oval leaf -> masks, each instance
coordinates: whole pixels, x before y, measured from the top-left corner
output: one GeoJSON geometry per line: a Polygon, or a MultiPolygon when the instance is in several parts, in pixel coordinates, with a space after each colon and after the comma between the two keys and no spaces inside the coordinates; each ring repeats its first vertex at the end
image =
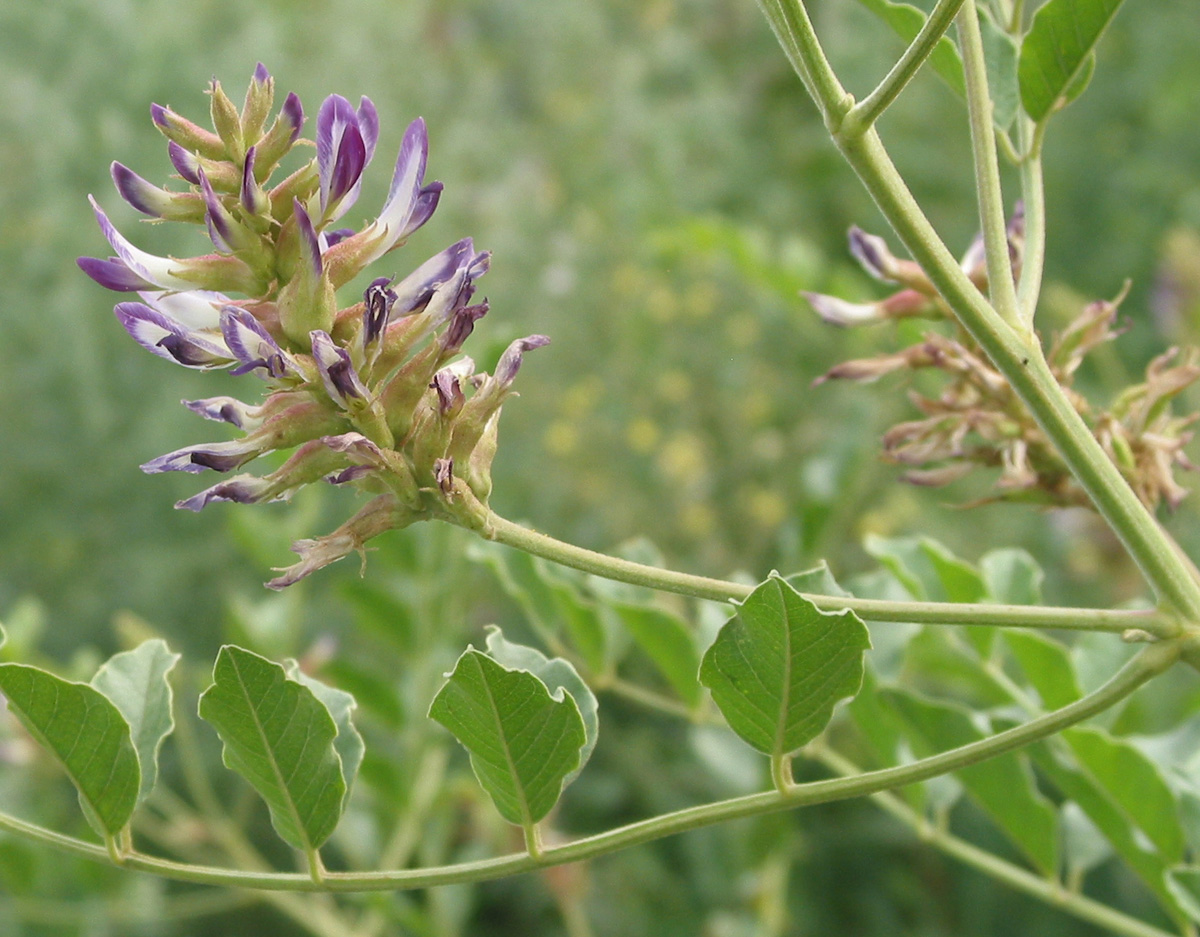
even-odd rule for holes
{"type": "Polygon", "coordinates": [[[835,703],[856,694],[863,680],[863,652],[870,647],[868,632],[853,612],[825,613],[798,593],[775,573],[741,603],[737,615],[727,622],[702,660],[699,681],[712,691],[713,698],[734,731],[755,748],[775,758],[787,756],[817,736],[829,722],[835,703]]]}
{"type": "Polygon", "coordinates": [[[12,663],[0,665],[0,691],[8,698],[8,707],[39,743],[57,758],[78,790],[85,814],[101,835],[111,838],[126,827],[137,803],[140,781],[140,770],[129,727],[118,708],[99,691],[88,685],[66,681],[38,668],[12,663]]]}
{"type": "Polygon", "coordinates": [[[558,800],[566,779],[580,766],[580,752],[587,740],[584,723],[573,697],[561,686],[552,694],[542,680],[525,670],[509,670],[485,654],[469,647],[432,703],[429,715],[449,730],[468,751],[475,774],[505,820],[528,828],[548,814],[558,800]]]}
{"type": "Polygon", "coordinates": [[[1036,13],[1021,46],[1018,73],[1022,103],[1027,114],[1036,121],[1041,121],[1057,108],[1082,92],[1084,83],[1079,77],[1089,73],[1089,59],[1099,40],[1121,5],[1121,0],[1049,0],[1036,13]]]}
{"type": "Polygon", "coordinates": [[[221,648],[214,670],[214,684],[201,695],[198,714],[215,728],[224,745],[223,758],[225,765],[244,777],[267,802],[275,830],[289,844],[310,854],[328,838],[339,821],[346,788],[341,761],[333,745],[338,730],[328,709],[309,688],[287,678],[282,666],[241,648],[229,645],[221,648]]]}
{"type": "Polygon", "coordinates": [[[158,753],[163,741],[174,729],[172,690],[167,677],[181,656],[170,651],[164,640],[151,638],[132,650],[116,654],[105,663],[92,679],[91,685],[105,695],[117,708],[128,723],[141,768],[141,781],[138,797],[138,803],[147,797],[156,783],[158,767],[158,753]]]}

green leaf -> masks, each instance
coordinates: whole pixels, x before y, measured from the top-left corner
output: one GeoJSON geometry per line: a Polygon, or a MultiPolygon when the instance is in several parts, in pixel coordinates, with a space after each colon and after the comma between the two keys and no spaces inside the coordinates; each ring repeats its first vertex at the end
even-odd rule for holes
{"type": "Polygon", "coordinates": [[[487,654],[508,670],[526,670],[541,680],[552,694],[561,687],[574,699],[585,729],[585,742],[580,752],[580,764],[563,782],[564,788],[576,778],[591,757],[598,737],[598,702],[593,692],[570,663],[562,658],[548,658],[537,649],[507,641],[499,628],[493,625],[485,627],[487,654]]]}
{"type": "Polygon", "coordinates": [[[267,803],[276,832],[290,845],[311,854],[330,836],[339,821],[346,788],[341,761],[334,744],[338,729],[330,712],[308,687],[287,678],[283,667],[242,648],[226,644],[219,653],[214,670],[214,683],[200,696],[199,715],[213,726],[224,744],[223,757],[225,765],[244,777],[267,803]]]}
{"type": "Polygon", "coordinates": [[[287,660],[285,664],[285,672],[288,678],[307,687],[329,712],[337,728],[334,746],[341,763],[341,770],[345,791],[340,809],[344,812],[351,790],[364,756],[365,744],[361,735],[353,723],[353,713],[357,706],[357,701],[351,693],[331,686],[303,672],[296,660],[287,660]]]}
{"type": "Polygon", "coordinates": [[[1083,694],[1071,662],[1069,650],[1059,642],[1036,632],[1012,629],[1005,633],[1004,639],[1022,671],[1028,684],[1036,690],[1044,707],[1048,709],[1058,709],[1081,698],[1083,694]]]}
{"type": "Polygon", "coordinates": [[[1092,67],[1092,54],[1105,30],[1121,6],[1121,0],[1049,0],[1036,13],[1021,46],[1018,69],[1021,97],[1026,114],[1038,122],[1082,92],[1092,67]]]}
{"type": "Polygon", "coordinates": [[[821,561],[819,565],[811,569],[788,575],[785,580],[796,592],[818,595],[825,595],[841,597],[850,597],[851,593],[847,591],[837,582],[825,561],[821,561]]]}
{"type": "Polygon", "coordinates": [[[140,782],[140,768],[128,725],[118,708],[99,691],[89,685],[65,681],[38,668],[20,664],[0,664],[0,691],[8,698],[8,707],[35,739],[59,761],[78,790],[81,803],[89,820],[101,835],[110,839],[126,827],[137,804],[140,782]]]}
{"type": "MultiPolygon", "coordinates": [[[[911,43],[923,26],[927,16],[919,9],[909,4],[892,2],[892,0],[859,0],[862,4],[892,28],[895,33],[907,43],[911,43]]],[[[960,56],[953,42],[944,35],[930,55],[929,63],[935,71],[956,94],[965,99],[965,80],[960,56]]]]}
{"type": "Polygon", "coordinates": [[[496,544],[476,543],[468,550],[471,558],[483,562],[491,568],[504,589],[520,606],[543,641],[552,642],[564,626],[571,641],[591,671],[600,673],[605,669],[607,649],[607,635],[595,605],[583,597],[573,585],[553,573],[546,562],[523,552],[496,544]]]}
{"type": "MultiPolygon", "coordinates": [[[[1025,759],[1017,753],[1009,753],[960,769],[956,774],[969,793],[1044,874],[1055,875],[1058,869],[1058,830],[1055,810],[1037,790],[1025,759]]],[[[917,753],[926,756],[981,740],[987,736],[975,724],[969,711],[964,708],[897,690],[884,690],[884,701],[900,714],[910,729],[910,738],[917,753]]]]}
{"type": "Polygon", "coordinates": [[[1155,763],[1133,745],[1112,737],[1104,730],[1092,727],[1077,727],[1064,731],[1064,737],[1080,762],[1145,834],[1169,864],[1182,860],[1184,841],[1175,796],[1155,763]]]}
{"type": "Polygon", "coordinates": [[[727,622],[701,661],[700,682],[712,691],[713,698],[730,725],[748,744],[774,758],[787,756],[817,736],[829,722],[835,703],[856,694],[863,680],[863,654],[870,646],[867,629],[853,612],[825,613],[799,594],[775,573],[740,603],[737,614],[727,622]]]}
{"type": "Polygon", "coordinates": [[[636,643],[647,655],[680,698],[690,707],[698,706],[702,698],[702,691],[697,675],[700,665],[700,654],[690,627],[676,616],[660,608],[614,603],[612,607],[636,643]]]}
{"type": "Polygon", "coordinates": [[[479,650],[468,647],[431,704],[429,715],[449,730],[468,751],[475,774],[505,820],[528,828],[547,815],[557,802],[566,780],[580,766],[580,753],[587,741],[585,727],[574,698],[561,686],[551,693],[541,679],[526,670],[509,670],[479,650]]]}
{"type": "Polygon", "coordinates": [[[138,756],[141,772],[138,803],[146,798],[156,783],[158,768],[158,754],[163,741],[174,729],[171,687],[167,677],[181,656],[170,651],[164,640],[151,638],[132,650],[116,654],[105,663],[92,679],[91,685],[105,695],[119,710],[129,726],[133,743],[138,756]]]}
{"type": "Polygon", "coordinates": [[[989,598],[998,603],[1018,605],[1036,605],[1042,602],[1041,590],[1044,574],[1036,561],[1025,549],[1003,548],[990,551],[981,557],[979,565],[989,598]]]}
{"type": "Polygon", "coordinates": [[[1173,896],[1192,921],[1200,923],[1200,866],[1180,866],[1170,870],[1166,878],[1167,886],[1173,896]]]}
{"type": "Polygon", "coordinates": [[[979,9],[979,16],[989,90],[993,105],[993,121],[998,130],[1005,131],[1010,127],[1017,114],[1020,104],[1020,94],[1018,78],[1018,46],[1014,38],[998,26],[982,5],[979,9]]]}

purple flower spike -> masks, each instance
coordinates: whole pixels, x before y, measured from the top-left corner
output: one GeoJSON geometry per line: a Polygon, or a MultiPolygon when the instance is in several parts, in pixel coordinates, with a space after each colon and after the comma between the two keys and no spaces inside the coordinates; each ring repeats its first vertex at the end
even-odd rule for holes
{"type": "Polygon", "coordinates": [[[136,342],[155,355],[190,368],[209,369],[228,365],[232,359],[229,350],[218,340],[197,331],[190,331],[161,312],[141,303],[125,302],[116,305],[114,311],[121,324],[136,342]]]}
{"type": "Polygon", "coordinates": [[[250,312],[235,306],[225,306],[220,315],[221,331],[232,354],[241,363],[230,374],[240,375],[259,368],[263,369],[268,377],[279,378],[294,370],[285,353],[265,329],[250,312]]]}
{"type": "Polygon", "coordinates": [[[181,178],[193,185],[200,185],[199,175],[200,163],[197,157],[172,140],[168,144],[168,154],[171,162],[181,178]]]}
{"type": "Polygon", "coordinates": [[[271,482],[263,478],[248,474],[243,474],[221,482],[189,498],[176,503],[175,508],[198,512],[211,503],[216,502],[256,503],[264,499],[272,487],[271,482]]]}
{"type": "Polygon", "coordinates": [[[120,261],[126,266],[133,275],[161,289],[174,290],[186,290],[194,288],[194,284],[173,275],[170,270],[174,264],[171,260],[150,254],[135,247],[119,233],[93,198],[89,196],[98,223],[102,232],[120,261]]]}
{"type": "Polygon", "coordinates": [[[325,387],[331,399],[344,409],[348,407],[350,398],[365,398],[368,394],[354,367],[348,352],[335,344],[330,336],[324,331],[314,330],[310,335],[313,355],[325,387]]]}
{"type": "Polygon", "coordinates": [[[366,119],[362,122],[348,100],[339,95],[330,95],[322,104],[317,116],[317,156],[320,191],[320,202],[323,220],[333,220],[349,209],[357,197],[361,184],[362,173],[370,157],[367,141],[364,137],[362,123],[366,123],[368,134],[378,135],[378,119],[373,108],[365,98],[363,112],[366,119]]]}
{"type": "Polygon", "coordinates": [[[232,471],[261,454],[260,446],[247,438],[238,440],[190,446],[158,457],[140,466],[144,473],[153,474],[174,471],[197,473],[210,469],[220,472],[232,471]]]}
{"type": "Polygon", "coordinates": [[[155,285],[134,273],[125,263],[117,258],[104,259],[89,257],[79,257],[76,262],[82,271],[100,285],[110,290],[120,292],[130,292],[155,289],[155,285]]]}
{"type": "Polygon", "coordinates": [[[512,383],[522,363],[524,352],[547,345],[550,341],[549,337],[541,334],[536,334],[512,342],[502,355],[496,367],[494,377],[501,387],[507,387],[512,383]]]}
{"type": "Polygon", "coordinates": [[[193,412],[209,420],[228,423],[242,430],[253,431],[262,423],[261,408],[250,406],[239,400],[226,396],[215,397],[191,401],[182,401],[183,405],[193,412]]]}

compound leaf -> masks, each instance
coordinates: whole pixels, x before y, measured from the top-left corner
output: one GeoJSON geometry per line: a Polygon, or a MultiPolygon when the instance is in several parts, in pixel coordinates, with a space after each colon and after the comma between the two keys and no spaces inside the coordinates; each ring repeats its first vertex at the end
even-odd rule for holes
{"type": "Polygon", "coordinates": [[[225,765],[244,777],[267,803],[276,832],[290,845],[311,854],[330,836],[339,821],[346,788],[341,760],[333,744],[339,730],[329,710],[308,687],[287,678],[283,667],[243,648],[227,645],[220,650],[214,669],[214,683],[200,697],[199,715],[215,728],[224,745],[223,758],[225,765]]]}
{"type": "Polygon", "coordinates": [[[702,660],[699,681],[712,691],[713,698],[734,731],[753,747],[775,758],[787,756],[817,736],[829,722],[835,703],[856,694],[863,680],[863,654],[870,646],[867,630],[859,618],[848,610],[831,614],[820,610],[775,573],[741,602],[736,615],[727,622],[702,660]]]}
{"type": "Polygon", "coordinates": [[[101,835],[110,839],[126,827],[136,806],[141,782],[141,773],[129,726],[119,709],[98,690],[88,685],[66,681],[38,668],[22,664],[8,663],[0,665],[0,691],[7,697],[9,709],[37,741],[59,761],[78,790],[85,815],[101,835]]]}
{"type": "Polygon", "coordinates": [[[1026,113],[1035,121],[1041,120],[1082,93],[1094,64],[1093,51],[1121,5],[1121,0],[1049,0],[1036,13],[1021,46],[1018,68],[1021,98],[1026,113]]]}
{"type": "Polygon", "coordinates": [[[552,693],[540,678],[524,669],[510,670],[478,650],[468,646],[431,705],[429,715],[449,730],[468,751],[474,772],[504,818],[527,829],[546,816],[558,800],[566,779],[580,767],[580,752],[587,742],[585,726],[574,698],[561,685],[552,693]]]}
{"type": "Polygon", "coordinates": [[[163,639],[153,639],[142,642],[137,648],[114,655],[100,668],[91,681],[91,685],[107,697],[118,709],[128,724],[141,769],[141,780],[138,796],[139,803],[148,796],[156,783],[158,768],[158,753],[163,741],[174,729],[171,687],[167,677],[181,656],[170,651],[163,639]]]}

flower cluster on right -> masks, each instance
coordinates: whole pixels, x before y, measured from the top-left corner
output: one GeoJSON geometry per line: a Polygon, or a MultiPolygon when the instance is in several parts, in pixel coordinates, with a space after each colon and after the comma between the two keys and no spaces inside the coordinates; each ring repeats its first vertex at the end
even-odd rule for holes
{"type": "MultiPolygon", "coordinates": [[[[904,479],[917,485],[942,486],[981,468],[996,469],[992,494],[976,501],[1017,500],[1052,506],[1087,506],[1091,503],[1002,375],[957,324],[952,335],[929,329],[918,343],[900,351],[839,363],[816,381],[843,379],[868,382],[897,371],[939,370],[947,379],[936,398],[911,390],[907,395],[922,417],[893,426],[883,437],[883,457],[906,467],[904,479]]],[[[1106,411],[1096,409],[1072,387],[1075,374],[1089,353],[1121,334],[1115,320],[1128,285],[1116,298],[1089,303],[1051,342],[1046,358],[1055,376],[1140,499],[1152,510],[1162,503],[1174,509],[1188,492],[1175,477],[1176,469],[1196,469],[1184,451],[1200,413],[1177,415],[1171,410],[1174,399],[1200,377],[1197,349],[1172,348],[1148,363],[1145,381],[1124,390],[1106,411]]],[[[913,317],[953,323],[954,319],[917,263],[895,257],[883,239],[852,227],[849,236],[850,252],[873,279],[902,288],[878,302],[858,304],[822,294],[805,294],[813,309],[828,323],[845,327],[913,317]]],[[[987,290],[987,275],[981,240],[977,239],[962,260],[963,271],[982,289],[987,290]]],[[[1019,208],[1007,229],[1014,270],[1019,272],[1023,246],[1023,218],[1019,208]]]]}

